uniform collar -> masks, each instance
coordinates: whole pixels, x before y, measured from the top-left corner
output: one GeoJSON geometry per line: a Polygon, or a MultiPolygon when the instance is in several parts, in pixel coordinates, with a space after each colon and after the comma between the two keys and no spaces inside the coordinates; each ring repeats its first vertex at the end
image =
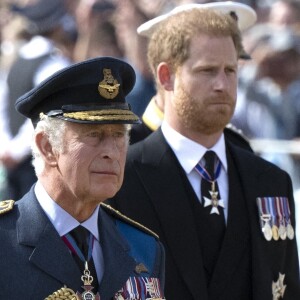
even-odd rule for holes
{"type": "Polygon", "coordinates": [[[150,101],[146,108],[144,113],[142,117],[143,122],[153,131],[157,130],[161,125],[163,120],[164,114],[157,105],[155,99],[155,95],[150,101]]]}

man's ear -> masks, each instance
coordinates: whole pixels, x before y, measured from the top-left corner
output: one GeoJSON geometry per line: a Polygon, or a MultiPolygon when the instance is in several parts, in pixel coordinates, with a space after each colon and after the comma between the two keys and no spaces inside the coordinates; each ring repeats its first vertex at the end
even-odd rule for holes
{"type": "Polygon", "coordinates": [[[167,63],[163,62],[159,64],[157,68],[157,77],[161,85],[162,86],[163,86],[166,91],[171,91],[173,90],[174,82],[174,76],[170,66],[167,63]]]}
{"type": "Polygon", "coordinates": [[[44,133],[42,132],[40,132],[36,134],[35,139],[36,144],[40,151],[40,153],[44,160],[46,164],[51,165],[49,166],[56,167],[57,165],[57,157],[54,152],[51,144],[50,144],[48,136],[44,133]]]}

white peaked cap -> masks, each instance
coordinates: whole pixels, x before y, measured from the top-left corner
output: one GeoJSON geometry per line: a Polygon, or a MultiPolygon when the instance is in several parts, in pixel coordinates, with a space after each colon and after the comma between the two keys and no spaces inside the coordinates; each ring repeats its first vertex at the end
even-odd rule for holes
{"type": "Polygon", "coordinates": [[[256,22],[257,18],[256,12],[248,5],[236,2],[228,1],[220,2],[205,3],[203,4],[193,3],[185,4],[175,7],[174,9],[167,13],[154,18],[144,23],[137,28],[138,34],[147,37],[149,37],[160,23],[168,18],[181,12],[190,10],[195,8],[202,9],[213,9],[213,10],[229,14],[233,12],[237,15],[238,19],[238,26],[241,31],[245,30],[250,27],[256,22]]]}

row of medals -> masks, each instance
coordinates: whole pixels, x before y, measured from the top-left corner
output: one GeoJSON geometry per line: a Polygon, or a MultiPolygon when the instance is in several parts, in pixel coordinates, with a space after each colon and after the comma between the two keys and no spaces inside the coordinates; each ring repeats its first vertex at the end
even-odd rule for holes
{"type": "Polygon", "coordinates": [[[270,224],[270,216],[267,216],[267,218],[264,214],[261,218],[265,223],[262,229],[264,236],[267,241],[271,241],[273,237],[273,239],[278,242],[279,238],[284,241],[287,237],[291,240],[293,239],[295,234],[293,226],[289,223],[285,226],[285,225],[281,223],[278,229],[278,226],[274,224],[272,227],[270,224]]]}

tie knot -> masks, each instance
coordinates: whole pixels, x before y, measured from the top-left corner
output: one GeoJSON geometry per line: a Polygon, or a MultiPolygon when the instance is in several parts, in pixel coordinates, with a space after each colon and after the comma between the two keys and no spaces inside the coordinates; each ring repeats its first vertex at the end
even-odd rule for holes
{"type": "Polygon", "coordinates": [[[206,152],[204,156],[204,167],[211,177],[212,178],[216,177],[214,175],[215,167],[217,160],[217,156],[215,152],[210,150],[206,152]]]}
{"type": "Polygon", "coordinates": [[[79,226],[73,229],[70,233],[71,235],[74,239],[79,248],[83,253],[83,254],[86,258],[88,254],[88,244],[89,234],[90,234],[89,230],[84,227],[80,225],[79,226]]]}

